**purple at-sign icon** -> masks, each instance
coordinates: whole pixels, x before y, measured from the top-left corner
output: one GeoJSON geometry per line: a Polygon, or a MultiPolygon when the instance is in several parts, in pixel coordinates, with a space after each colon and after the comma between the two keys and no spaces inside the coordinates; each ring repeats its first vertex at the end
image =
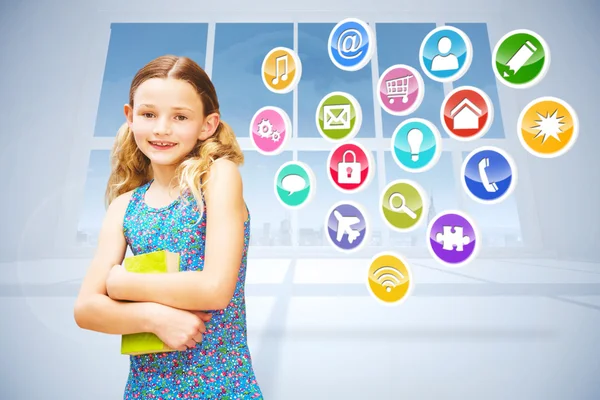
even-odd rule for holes
{"type": "Polygon", "coordinates": [[[367,243],[366,237],[368,233],[366,215],[361,206],[352,202],[339,202],[334,205],[328,213],[325,221],[328,241],[335,247],[344,252],[349,252],[357,250],[367,243]]]}
{"type": "Polygon", "coordinates": [[[466,264],[476,257],[480,246],[480,236],[472,219],[467,215],[459,211],[448,211],[438,215],[430,222],[427,237],[427,241],[430,252],[434,258],[446,265],[456,267],[461,266],[466,264]]]}

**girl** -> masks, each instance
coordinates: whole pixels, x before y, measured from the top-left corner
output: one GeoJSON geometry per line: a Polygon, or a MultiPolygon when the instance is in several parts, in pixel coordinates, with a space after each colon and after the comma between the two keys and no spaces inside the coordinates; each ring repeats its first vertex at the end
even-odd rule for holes
{"type": "Polygon", "coordinates": [[[106,192],[107,209],[94,258],[83,282],[74,310],[76,322],[81,328],[111,334],[152,332],[177,351],[144,355],[130,356],[130,370],[123,399],[236,399],[263,398],[255,378],[246,336],[246,316],[244,288],[250,227],[250,216],[243,197],[242,182],[238,167],[244,160],[233,131],[220,118],[219,104],[213,84],[198,64],[186,57],[164,56],[151,61],[134,76],[124,111],[127,121],[119,130],[112,153],[112,169],[106,192]],[[130,274],[121,265],[128,245],[135,255],[164,249],[180,253],[180,272],[171,274],[130,274]]]}

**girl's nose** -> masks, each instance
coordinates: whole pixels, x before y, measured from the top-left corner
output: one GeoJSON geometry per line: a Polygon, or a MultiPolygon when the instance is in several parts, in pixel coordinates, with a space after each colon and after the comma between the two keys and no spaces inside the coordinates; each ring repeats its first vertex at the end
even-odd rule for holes
{"type": "Polygon", "coordinates": [[[169,135],[171,134],[171,130],[170,123],[164,119],[158,119],[154,127],[154,131],[153,132],[158,135],[169,135]]]}

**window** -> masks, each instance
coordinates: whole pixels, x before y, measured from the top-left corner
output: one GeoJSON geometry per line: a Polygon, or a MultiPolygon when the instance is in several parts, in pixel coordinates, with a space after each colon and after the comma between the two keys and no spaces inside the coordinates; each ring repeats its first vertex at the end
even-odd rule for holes
{"type": "MultiPolygon", "coordinates": [[[[419,61],[419,52],[421,44],[426,35],[437,26],[432,23],[381,23],[376,24],[378,64],[378,77],[389,67],[396,64],[406,64],[416,69],[421,73],[425,86],[425,95],[419,108],[410,115],[403,117],[394,116],[381,109],[383,138],[391,138],[398,124],[410,118],[422,118],[428,120],[437,127],[442,138],[450,138],[441,126],[440,117],[440,108],[445,96],[444,85],[429,78],[421,69],[419,61]]],[[[454,209],[458,208],[459,189],[453,166],[452,152],[443,151],[436,165],[428,171],[419,173],[409,173],[400,168],[394,160],[389,142],[385,142],[385,180],[386,184],[398,179],[409,179],[415,181],[423,188],[430,203],[430,209],[427,220],[423,220],[420,227],[410,232],[403,233],[389,229],[389,245],[393,247],[425,247],[425,237],[428,221],[434,217],[435,213],[447,209],[454,209]]]]}
{"type": "Polygon", "coordinates": [[[286,151],[276,156],[265,156],[253,150],[250,145],[244,146],[244,139],[248,138],[250,121],[258,109],[268,105],[282,108],[292,119],[293,115],[293,93],[277,94],[270,92],[265,86],[260,75],[263,59],[272,48],[281,46],[293,49],[293,24],[216,23],[212,75],[212,79],[218,94],[223,120],[229,123],[242,144],[245,155],[245,163],[241,170],[244,181],[244,193],[251,216],[251,243],[255,246],[292,246],[291,212],[281,206],[274,194],[273,184],[277,170],[284,163],[292,160],[292,151],[286,151]]]}
{"type": "Polygon", "coordinates": [[[142,66],[156,57],[167,54],[172,54],[190,57],[201,66],[205,66],[208,24],[177,23],[111,23],[111,32],[99,103],[94,135],[95,139],[89,160],[84,196],[78,223],[76,241],[77,245],[86,246],[95,245],[105,212],[104,203],[104,192],[110,171],[109,156],[112,143],[102,139],[114,137],[119,128],[125,121],[123,106],[128,101],[130,85],[136,71],[142,66]]]}
{"type": "Polygon", "coordinates": [[[410,232],[404,233],[390,230],[390,245],[394,247],[400,246],[405,247],[415,246],[424,247],[425,243],[426,231],[428,222],[440,211],[459,208],[458,198],[461,188],[456,186],[460,184],[455,176],[452,166],[452,154],[449,152],[443,152],[435,166],[427,171],[416,174],[402,170],[396,163],[390,150],[385,152],[385,164],[387,178],[386,182],[390,182],[398,179],[409,179],[414,181],[423,188],[430,204],[428,219],[423,221],[420,227],[410,232]]]}
{"type": "Polygon", "coordinates": [[[302,62],[302,77],[298,85],[298,138],[322,138],[316,127],[315,116],[320,101],[327,94],[334,91],[346,92],[355,97],[361,107],[363,119],[360,130],[355,138],[375,138],[373,91],[373,85],[371,69],[369,65],[358,71],[350,72],[342,71],[333,64],[328,55],[327,46],[329,35],[335,24],[321,23],[298,23],[298,47],[297,52],[302,62]]]}
{"type": "Polygon", "coordinates": [[[482,90],[489,96],[494,108],[494,120],[489,130],[481,139],[492,139],[505,138],[502,115],[497,89],[495,76],[491,66],[492,54],[486,24],[482,23],[461,23],[459,24],[445,24],[462,30],[470,39],[473,49],[473,59],[470,67],[462,77],[453,83],[454,88],[461,86],[472,86],[477,87],[482,90]]]}
{"type": "MultiPolygon", "coordinates": [[[[506,247],[523,246],[523,241],[521,233],[520,222],[515,193],[513,193],[500,203],[491,205],[481,204],[465,196],[463,202],[463,209],[472,217],[479,228],[482,238],[483,245],[489,247],[506,247]]],[[[462,161],[466,158],[469,152],[462,152],[462,161]]],[[[519,182],[516,183],[518,188],[519,182]]]]}
{"type": "Polygon", "coordinates": [[[338,201],[353,201],[362,206],[367,214],[367,218],[371,225],[371,241],[365,245],[377,246],[381,244],[381,233],[383,229],[383,222],[378,211],[379,194],[377,169],[375,154],[371,153],[375,164],[375,172],[369,185],[360,192],[349,194],[342,193],[332,185],[328,177],[327,161],[330,151],[323,151],[306,150],[298,152],[298,159],[311,167],[316,179],[316,195],[308,205],[298,211],[298,234],[300,246],[330,246],[325,235],[325,218],[330,208],[338,201]]]}
{"type": "Polygon", "coordinates": [[[256,111],[265,105],[279,107],[288,113],[289,117],[293,119],[293,93],[277,94],[270,92],[264,85],[260,74],[263,59],[272,48],[281,46],[293,49],[293,24],[220,23],[216,24],[212,73],[212,79],[218,94],[221,107],[222,118],[230,125],[239,138],[247,138],[249,134],[249,123],[256,111]]]}
{"type": "MultiPolygon", "coordinates": [[[[505,131],[494,73],[490,65],[492,58],[486,24],[480,23],[463,23],[459,24],[448,24],[463,30],[471,39],[474,55],[471,66],[465,75],[454,83],[454,87],[468,85],[480,88],[490,97],[494,107],[494,120],[489,130],[476,145],[484,145],[486,139],[504,139],[500,144],[495,144],[511,154],[511,149],[507,147],[509,142],[505,140],[505,131]]],[[[492,205],[479,204],[465,195],[462,208],[473,217],[480,229],[484,246],[505,247],[522,246],[521,229],[515,192],[501,203],[492,205]]],[[[466,151],[461,154],[460,160],[462,162],[470,152],[466,151]]],[[[526,190],[524,187],[518,190],[526,190]]]]}
{"type": "Polygon", "coordinates": [[[77,245],[96,245],[100,229],[105,212],[105,206],[104,199],[107,182],[110,172],[109,156],[110,150],[92,150],[90,156],[87,171],[87,176],[84,188],[84,197],[77,229],[77,245]]]}
{"type": "Polygon", "coordinates": [[[323,233],[325,214],[334,203],[341,200],[355,201],[364,206],[372,223],[371,249],[381,246],[425,248],[425,220],[420,229],[407,233],[394,232],[384,222],[379,212],[379,197],[385,185],[396,179],[412,179],[421,185],[432,203],[431,219],[434,213],[449,209],[462,209],[471,214],[481,229],[486,246],[514,247],[523,245],[518,200],[514,194],[499,204],[489,206],[476,203],[464,193],[459,176],[462,161],[471,149],[480,145],[497,145],[511,153],[512,141],[507,141],[495,76],[491,68],[491,51],[486,23],[450,24],[466,32],[473,45],[474,55],[471,66],[464,76],[452,84],[435,82],[422,73],[426,89],[423,101],[418,110],[406,117],[393,116],[381,109],[374,99],[374,88],[381,73],[393,64],[407,64],[421,71],[418,55],[422,39],[436,27],[436,23],[372,23],[376,34],[377,51],[372,62],[359,71],[347,72],[339,69],[330,61],[327,50],[328,37],[335,22],[327,23],[227,23],[205,24],[177,23],[124,23],[112,25],[92,148],[90,154],[82,209],[77,226],[77,243],[83,246],[94,245],[104,213],[104,191],[109,172],[108,157],[114,135],[124,120],[122,111],[134,73],[144,64],[159,55],[172,54],[189,56],[206,69],[215,84],[220,101],[222,118],[232,126],[245,153],[246,161],[241,170],[245,182],[244,192],[251,215],[252,245],[262,247],[301,247],[299,253],[310,257],[310,249],[322,249],[330,247],[323,233]],[[315,113],[320,100],[331,91],[345,91],[354,96],[361,105],[363,120],[356,139],[372,152],[376,165],[375,174],[367,190],[354,194],[344,194],[335,189],[327,177],[326,161],[332,145],[320,137],[315,125],[315,113]],[[446,93],[463,84],[478,87],[486,92],[494,104],[494,122],[486,135],[475,143],[462,143],[449,138],[440,124],[440,108],[446,93]],[[392,158],[390,140],[397,125],[408,118],[425,118],[438,127],[443,139],[443,152],[436,166],[426,172],[411,174],[398,167],[392,158]],[[277,156],[265,156],[253,150],[248,132],[249,121],[259,108],[267,105],[280,107],[288,113],[296,129],[286,151],[277,156]],[[316,198],[302,210],[291,211],[280,205],[274,194],[273,183],[277,169],[290,159],[305,162],[312,168],[317,179],[316,198]],[[279,46],[295,49],[302,60],[302,77],[295,92],[275,95],[265,87],[260,76],[263,58],[273,48],[279,46]],[[137,38],[139,45],[130,46],[132,38],[137,38]]]}
{"type": "Polygon", "coordinates": [[[170,54],[190,57],[200,65],[204,67],[206,56],[207,24],[175,23],[117,23],[111,25],[111,33],[101,92],[94,137],[113,137],[124,121],[123,105],[128,102],[130,85],[135,73],[146,63],[159,56],[170,54]]]}
{"type": "MultiPolygon", "coordinates": [[[[436,25],[431,23],[376,23],[376,35],[378,62],[378,78],[388,68],[396,64],[406,64],[416,69],[422,76],[425,86],[425,95],[421,104],[417,110],[408,116],[402,117],[394,116],[381,109],[383,137],[391,139],[398,124],[409,118],[423,118],[436,125],[443,139],[449,137],[442,128],[440,121],[440,107],[445,96],[443,84],[432,80],[422,71],[419,61],[419,52],[422,41],[431,30],[435,29],[436,25]]],[[[373,85],[378,84],[374,81],[373,85]]]]}
{"type": "Polygon", "coordinates": [[[274,181],[277,171],[282,164],[292,160],[292,155],[290,151],[285,151],[275,156],[265,156],[255,151],[244,151],[245,159],[244,167],[240,168],[244,185],[244,194],[251,218],[251,244],[258,246],[292,246],[291,212],[281,206],[274,194],[274,181]]]}

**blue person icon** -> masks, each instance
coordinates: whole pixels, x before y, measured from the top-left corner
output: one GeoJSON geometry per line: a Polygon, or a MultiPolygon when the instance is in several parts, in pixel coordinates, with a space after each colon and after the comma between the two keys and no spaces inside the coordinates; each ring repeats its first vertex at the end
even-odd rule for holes
{"type": "Polygon", "coordinates": [[[433,30],[426,36],[421,45],[419,57],[421,67],[427,76],[433,80],[440,82],[451,82],[456,80],[463,76],[469,68],[472,60],[473,50],[469,37],[460,29],[450,26],[442,26],[433,30]]]}

